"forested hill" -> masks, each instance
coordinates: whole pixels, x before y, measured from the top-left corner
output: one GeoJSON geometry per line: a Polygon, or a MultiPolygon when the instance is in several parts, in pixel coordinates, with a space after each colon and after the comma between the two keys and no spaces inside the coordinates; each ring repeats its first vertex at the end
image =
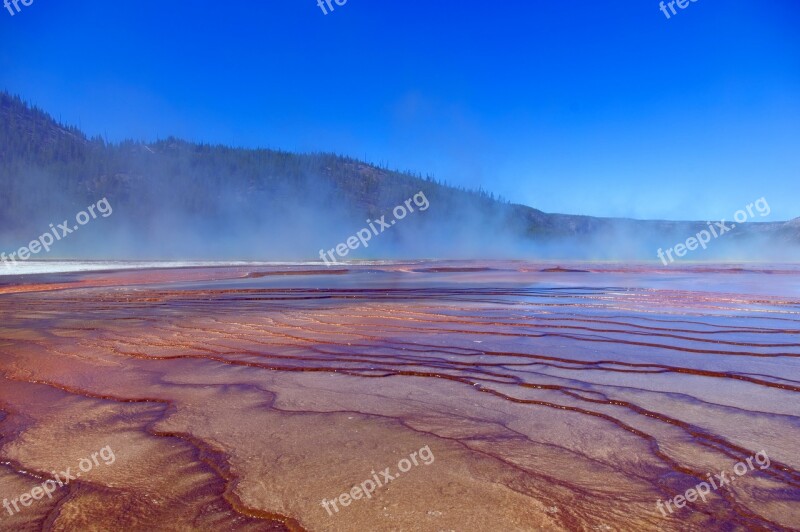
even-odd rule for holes
{"type": "MultiPolygon", "coordinates": [[[[88,138],[75,127],[59,124],[43,111],[27,105],[20,98],[3,92],[0,96],[0,242],[5,250],[27,243],[47,229],[105,197],[114,208],[113,216],[95,223],[51,255],[108,258],[184,258],[313,259],[321,248],[329,249],[366,225],[366,220],[391,214],[392,209],[422,190],[431,207],[409,216],[353,258],[397,257],[509,257],[654,258],[653,242],[669,247],[679,235],[684,239],[697,223],[648,222],[550,214],[494,198],[490,193],[457,189],[430,178],[397,172],[334,154],[295,154],[277,150],[235,148],[190,143],[172,138],[152,143],[133,142],[107,143],[102,138],[88,138]]],[[[797,224],[754,224],[730,240],[734,242],[756,236],[792,245],[799,241],[797,224]]]]}
{"type": "Polygon", "coordinates": [[[2,93],[0,97],[0,153],[4,184],[26,181],[25,171],[29,169],[57,173],[62,190],[79,193],[90,191],[101,182],[108,194],[123,193],[137,181],[185,186],[186,197],[172,199],[186,205],[207,208],[215,202],[213,195],[222,188],[250,194],[266,191],[272,194],[284,194],[316,183],[316,177],[322,177],[341,195],[341,199],[364,208],[381,205],[383,198],[391,202],[418,190],[423,185],[430,190],[486,205],[499,204],[492,195],[481,191],[467,191],[441,185],[432,179],[382,169],[350,158],[328,154],[314,154],[302,155],[267,149],[250,150],[190,143],[171,138],[150,144],[128,141],[117,144],[107,144],[100,137],[89,139],[77,128],[56,123],[49,115],[34,107],[30,107],[17,97],[2,93]]]}

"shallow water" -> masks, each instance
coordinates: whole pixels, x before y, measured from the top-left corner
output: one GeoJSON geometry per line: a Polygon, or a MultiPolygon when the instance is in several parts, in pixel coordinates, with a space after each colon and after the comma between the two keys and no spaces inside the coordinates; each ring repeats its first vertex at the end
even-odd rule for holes
{"type": "MultiPolygon", "coordinates": [[[[276,262],[220,261],[129,261],[107,260],[35,260],[21,261],[3,260],[0,264],[0,277],[37,274],[83,272],[121,270],[180,268],[205,267],[227,267],[244,266],[253,267],[264,266],[301,265],[305,263],[276,262]]],[[[309,263],[319,265],[320,263],[309,263]]]]}
{"type": "Polygon", "coordinates": [[[103,529],[512,530],[708,530],[800,528],[800,267],[781,265],[694,266],[670,269],[612,264],[540,264],[525,262],[400,262],[322,267],[311,265],[246,265],[12,277],[0,282],[0,498],[15,498],[106,445],[116,453],[113,465],[102,464],[16,513],[0,510],[0,529],[103,529]],[[680,508],[662,505],[723,470],[735,480],[680,508]],[[379,475],[387,466],[395,478],[366,496],[332,507],[321,504],[379,475]],[[415,453],[416,464],[401,472],[399,462],[415,453]],[[435,459],[428,464],[416,459],[425,447],[435,459]],[[751,466],[740,476],[731,471],[749,458],[751,466]]]}

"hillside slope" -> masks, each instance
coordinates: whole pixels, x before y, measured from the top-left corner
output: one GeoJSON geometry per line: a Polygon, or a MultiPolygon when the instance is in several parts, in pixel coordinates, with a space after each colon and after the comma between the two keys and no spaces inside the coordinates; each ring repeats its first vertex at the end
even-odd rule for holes
{"type": "MultiPolygon", "coordinates": [[[[41,110],[28,106],[20,98],[0,93],[0,189],[5,207],[0,211],[0,242],[6,250],[25,244],[46,229],[104,197],[114,206],[113,216],[80,233],[49,257],[199,258],[314,259],[318,250],[331,248],[384,214],[390,219],[392,208],[422,191],[431,207],[409,216],[353,258],[394,257],[484,257],[654,259],[657,247],[670,247],[706,227],[705,222],[640,221],[545,213],[530,207],[506,203],[485,192],[457,189],[427,178],[381,168],[351,158],[328,154],[298,154],[266,149],[250,150],[190,143],[172,138],[148,144],[130,141],[110,145],[99,138],[90,139],[74,127],[61,125],[41,110]]],[[[721,257],[779,259],[792,254],[800,241],[798,220],[785,223],[748,223],[732,233],[705,258],[721,257]]]]}

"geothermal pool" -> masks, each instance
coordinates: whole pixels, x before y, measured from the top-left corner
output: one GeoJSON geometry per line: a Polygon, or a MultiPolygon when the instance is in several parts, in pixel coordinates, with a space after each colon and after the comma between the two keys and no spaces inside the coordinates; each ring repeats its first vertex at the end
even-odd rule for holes
{"type": "Polygon", "coordinates": [[[51,271],[0,277],[0,501],[0,529],[251,530],[786,530],[800,526],[800,267],[783,265],[712,265],[672,266],[572,263],[412,261],[322,266],[315,264],[200,264],[185,269],[103,263],[102,271],[51,271]]]}

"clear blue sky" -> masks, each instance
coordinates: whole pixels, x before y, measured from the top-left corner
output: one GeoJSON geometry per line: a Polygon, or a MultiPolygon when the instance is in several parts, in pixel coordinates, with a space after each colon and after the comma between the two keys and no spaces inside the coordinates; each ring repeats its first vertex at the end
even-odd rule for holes
{"type": "Polygon", "coordinates": [[[402,0],[349,0],[325,16],[313,0],[224,1],[37,0],[14,16],[0,10],[0,87],[19,94],[64,121],[116,141],[127,137],[148,140],[174,135],[192,140],[297,151],[332,151],[433,175],[456,184],[479,187],[549,212],[676,219],[730,218],[734,211],[765,195],[773,210],[770,221],[800,216],[800,3],[796,0],[698,0],[667,20],[654,0],[510,0],[506,1],[402,0]]]}

